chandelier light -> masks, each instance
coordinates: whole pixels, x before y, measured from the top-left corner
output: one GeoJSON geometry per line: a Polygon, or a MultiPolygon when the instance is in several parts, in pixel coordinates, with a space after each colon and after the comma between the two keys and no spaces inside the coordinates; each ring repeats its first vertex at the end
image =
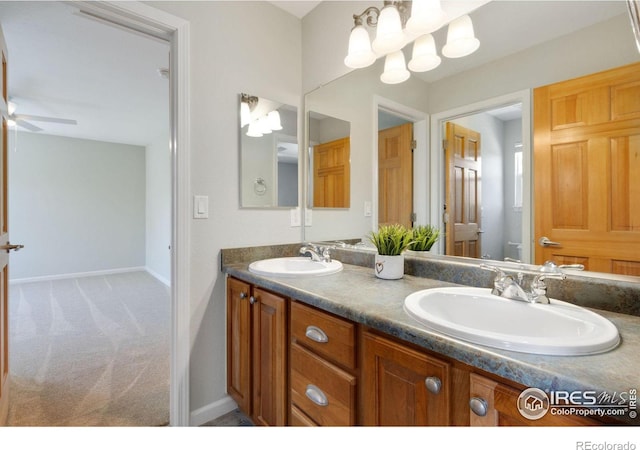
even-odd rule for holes
{"type": "Polygon", "coordinates": [[[435,41],[431,33],[441,28],[449,22],[446,45],[442,48],[442,54],[448,58],[457,58],[469,55],[479,48],[480,42],[475,36],[471,19],[467,14],[451,21],[441,7],[440,0],[414,0],[412,1],[384,1],[384,8],[369,7],[360,14],[353,14],[354,26],[349,37],[348,53],[344,60],[346,66],[355,69],[368,67],[381,57],[385,57],[384,71],[380,78],[382,82],[390,84],[401,83],[410,77],[409,69],[414,72],[425,72],[434,69],[440,65],[442,59],[437,54],[435,41]],[[412,57],[407,67],[402,49],[413,41],[412,57]],[[371,28],[376,28],[376,35],[372,44],[365,24],[371,28]]]}

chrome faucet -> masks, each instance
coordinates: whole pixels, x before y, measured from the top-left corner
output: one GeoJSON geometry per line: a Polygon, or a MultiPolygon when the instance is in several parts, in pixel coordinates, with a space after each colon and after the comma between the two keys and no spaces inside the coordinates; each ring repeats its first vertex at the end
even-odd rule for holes
{"type": "Polygon", "coordinates": [[[534,277],[527,292],[523,287],[524,274],[520,271],[515,278],[511,275],[506,274],[503,270],[497,267],[485,264],[478,266],[483,269],[492,271],[496,273],[492,294],[506,298],[531,303],[550,304],[546,291],[547,287],[545,279],[557,279],[564,280],[566,276],[561,269],[564,268],[583,270],[584,266],[578,264],[557,266],[554,262],[548,261],[540,267],[539,274],[534,277]]]}
{"type": "Polygon", "coordinates": [[[325,262],[331,262],[330,249],[326,246],[321,246],[311,243],[307,243],[301,247],[299,253],[304,256],[310,256],[312,261],[325,262]]]}

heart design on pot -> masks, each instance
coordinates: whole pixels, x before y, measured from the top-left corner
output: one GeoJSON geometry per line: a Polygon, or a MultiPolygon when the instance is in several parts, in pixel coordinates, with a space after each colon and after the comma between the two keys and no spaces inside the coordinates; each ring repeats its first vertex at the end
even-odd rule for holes
{"type": "Polygon", "coordinates": [[[384,263],[382,262],[376,262],[375,265],[376,272],[379,274],[383,271],[384,267],[384,263]]]}

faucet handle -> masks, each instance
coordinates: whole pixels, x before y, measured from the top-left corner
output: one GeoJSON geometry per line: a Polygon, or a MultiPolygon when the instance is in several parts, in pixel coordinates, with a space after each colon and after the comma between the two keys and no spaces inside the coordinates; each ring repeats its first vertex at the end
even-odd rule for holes
{"type": "Polygon", "coordinates": [[[498,267],[483,263],[479,265],[480,269],[491,271],[497,274],[496,275],[493,284],[492,294],[500,296],[504,290],[505,286],[505,282],[509,277],[512,281],[514,279],[506,275],[504,271],[498,267]]]}
{"type": "Polygon", "coordinates": [[[552,261],[546,261],[540,268],[540,272],[556,274],[563,273],[561,269],[565,269],[584,270],[585,266],[582,264],[569,264],[557,265],[552,261]]]}

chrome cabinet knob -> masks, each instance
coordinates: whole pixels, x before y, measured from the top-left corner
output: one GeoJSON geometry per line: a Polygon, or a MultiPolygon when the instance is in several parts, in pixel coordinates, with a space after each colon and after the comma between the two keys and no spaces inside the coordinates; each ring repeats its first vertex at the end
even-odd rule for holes
{"type": "Polygon", "coordinates": [[[488,410],[488,406],[486,400],[478,397],[472,397],[469,402],[470,409],[477,415],[482,417],[486,416],[488,410]]]}
{"type": "Polygon", "coordinates": [[[249,299],[249,301],[251,305],[255,304],[258,300],[253,296],[252,295],[249,299]]]}
{"type": "Polygon", "coordinates": [[[442,384],[440,379],[437,377],[427,377],[425,380],[425,384],[428,391],[434,394],[438,394],[440,393],[442,384]]]}
{"type": "Polygon", "coordinates": [[[241,292],[239,296],[241,300],[242,299],[244,299],[248,296],[247,295],[245,292],[241,292]]]}

